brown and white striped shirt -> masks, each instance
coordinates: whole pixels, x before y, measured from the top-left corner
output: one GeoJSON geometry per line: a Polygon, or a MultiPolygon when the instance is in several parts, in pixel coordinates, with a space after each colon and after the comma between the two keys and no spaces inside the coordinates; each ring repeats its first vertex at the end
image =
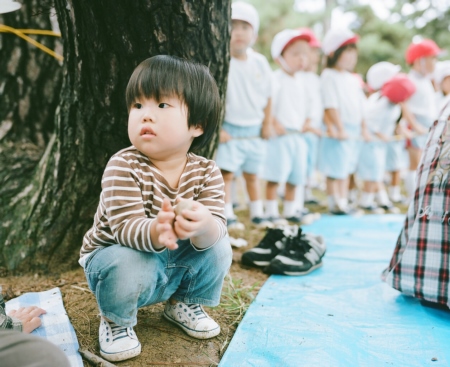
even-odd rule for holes
{"type": "Polygon", "coordinates": [[[99,203],[92,228],[85,234],[80,254],[80,264],[84,265],[85,256],[98,248],[118,244],[147,252],[155,252],[151,244],[150,233],[151,223],[160,211],[163,199],[167,197],[174,206],[177,197],[199,201],[208,208],[216,220],[219,230],[219,235],[216,242],[225,236],[227,232],[224,211],[224,183],[219,169],[213,161],[188,152],[186,166],[180,178],[178,188],[171,188],[161,173],[144,154],[132,146],[118,152],[112,156],[105,169],[102,180],[102,190],[99,203]]]}

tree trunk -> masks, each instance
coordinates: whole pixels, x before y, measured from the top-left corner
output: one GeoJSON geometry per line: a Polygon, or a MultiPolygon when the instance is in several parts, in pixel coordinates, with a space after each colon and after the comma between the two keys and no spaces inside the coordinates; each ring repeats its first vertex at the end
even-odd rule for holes
{"type": "MultiPolygon", "coordinates": [[[[25,142],[35,144],[43,150],[48,142],[54,126],[54,113],[58,104],[62,78],[61,65],[56,59],[15,35],[11,33],[0,33],[0,139],[1,143],[10,142],[25,142]]],[[[50,18],[52,9],[47,2],[36,0],[26,0],[19,11],[0,15],[0,23],[18,29],[52,30],[50,18]]],[[[60,38],[48,36],[29,36],[53,50],[62,51],[62,44],[60,38]]]]}
{"type": "MultiPolygon", "coordinates": [[[[55,130],[31,179],[23,183],[21,192],[3,205],[8,211],[2,211],[1,243],[4,264],[8,269],[25,270],[48,270],[54,272],[76,264],[83,235],[92,224],[101,189],[100,182],[104,168],[111,155],[130,144],[127,135],[127,113],[124,95],[127,82],[135,66],[148,57],[159,54],[176,55],[201,62],[209,66],[218,84],[221,95],[224,100],[229,61],[229,31],[230,0],[162,0],[154,1],[136,0],[98,1],[76,0],[56,0],[56,8],[64,42],[63,82],[60,101],[55,117],[55,130]]],[[[204,153],[210,157],[217,146],[218,133],[204,153]]]]}

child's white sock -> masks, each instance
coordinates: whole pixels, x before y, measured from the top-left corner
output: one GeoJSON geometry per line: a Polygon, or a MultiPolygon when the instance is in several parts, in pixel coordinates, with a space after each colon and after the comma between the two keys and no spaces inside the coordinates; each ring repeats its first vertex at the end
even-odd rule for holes
{"type": "Polygon", "coordinates": [[[359,204],[360,202],[360,206],[365,207],[369,207],[373,205],[374,203],[374,193],[364,192],[362,192],[361,198],[359,204]]]}
{"type": "Polygon", "coordinates": [[[415,184],[416,172],[412,170],[411,170],[407,172],[405,178],[405,187],[408,197],[408,199],[410,199],[414,196],[415,190],[415,184]]]}
{"type": "Polygon", "coordinates": [[[335,202],[336,204],[334,196],[330,195],[328,196],[327,197],[328,207],[330,211],[333,211],[335,208],[335,202]]]}
{"type": "Polygon", "coordinates": [[[257,217],[262,218],[264,217],[263,204],[262,200],[255,200],[257,201],[252,201],[249,203],[250,213],[250,217],[253,218],[257,217]]]}
{"type": "Polygon", "coordinates": [[[344,210],[346,210],[348,207],[348,199],[346,198],[340,198],[336,200],[336,204],[338,205],[339,209],[344,210]]]}
{"type": "Polygon", "coordinates": [[[391,200],[396,201],[396,202],[401,200],[401,190],[400,186],[392,186],[388,188],[389,192],[389,195],[391,199],[391,200]]]}
{"type": "Polygon", "coordinates": [[[300,185],[296,187],[295,201],[297,205],[296,209],[295,207],[295,211],[301,212],[299,213],[302,214],[304,209],[305,193],[305,186],[301,185],[300,185]]]}
{"type": "Polygon", "coordinates": [[[286,218],[293,217],[297,214],[296,213],[297,206],[295,201],[284,201],[283,204],[283,216],[286,218]]]}
{"type": "Polygon", "coordinates": [[[358,189],[351,189],[349,192],[349,198],[351,202],[357,202],[358,198],[358,189]]]}
{"type": "Polygon", "coordinates": [[[277,218],[279,217],[278,203],[277,200],[267,200],[265,203],[265,208],[266,214],[268,217],[277,218]]]}
{"type": "Polygon", "coordinates": [[[225,213],[225,217],[228,219],[232,219],[236,218],[236,217],[233,210],[233,204],[231,203],[225,203],[225,207],[224,209],[225,213]]]}
{"type": "Polygon", "coordinates": [[[379,190],[376,194],[376,199],[379,204],[379,205],[386,206],[390,206],[391,204],[387,193],[386,190],[382,189],[384,190],[379,190]]]}

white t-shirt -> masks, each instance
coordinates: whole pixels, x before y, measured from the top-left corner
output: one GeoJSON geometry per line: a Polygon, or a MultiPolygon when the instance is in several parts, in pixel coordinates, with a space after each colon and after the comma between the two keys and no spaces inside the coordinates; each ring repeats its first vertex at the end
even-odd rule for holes
{"type": "Polygon", "coordinates": [[[345,71],[340,71],[326,67],[320,76],[322,101],[324,109],[337,109],[339,113],[341,121],[345,125],[355,126],[360,125],[365,116],[365,110],[366,98],[359,81],[352,73],[345,71]]]}
{"type": "Polygon", "coordinates": [[[305,121],[309,116],[309,106],[310,106],[308,94],[306,88],[307,86],[305,77],[303,73],[298,73],[293,76],[288,75],[287,73],[280,69],[273,72],[273,99],[272,114],[284,127],[289,129],[300,130],[303,128],[305,121]]]}
{"type": "Polygon", "coordinates": [[[396,126],[396,122],[399,118],[401,114],[401,108],[398,104],[394,104],[389,101],[389,99],[381,95],[380,92],[376,92],[369,97],[367,101],[367,109],[366,124],[368,129],[373,133],[381,133],[387,136],[393,136],[396,126]]]}
{"type": "Polygon", "coordinates": [[[306,80],[307,92],[310,98],[310,111],[311,127],[319,129],[322,125],[323,117],[323,108],[321,95],[321,91],[320,78],[316,73],[312,72],[304,72],[303,74],[306,80]]]}
{"type": "Polygon", "coordinates": [[[450,101],[450,95],[449,93],[446,97],[442,92],[443,91],[437,91],[435,95],[438,114],[439,115],[440,113],[444,108],[450,101]]]}
{"type": "Polygon", "coordinates": [[[230,61],[226,99],[225,121],[229,123],[241,126],[252,126],[262,124],[264,117],[264,108],[266,107],[272,91],[272,85],[271,81],[272,71],[266,58],[262,55],[250,49],[247,52],[247,60],[239,60],[232,57],[230,61]]]}
{"type": "Polygon", "coordinates": [[[431,81],[429,78],[425,77],[413,70],[411,70],[408,75],[410,79],[416,86],[416,91],[407,102],[407,104],[410,110],[414,115],[418,123],[427,128],[431,126],[438,115],[436,103],[435,92],[431,81]]]}

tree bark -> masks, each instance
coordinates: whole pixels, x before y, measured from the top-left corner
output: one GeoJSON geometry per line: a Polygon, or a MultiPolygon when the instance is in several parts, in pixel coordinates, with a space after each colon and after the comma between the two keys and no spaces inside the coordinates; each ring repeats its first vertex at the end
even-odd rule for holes
{"type": "MultiPolygon", "coordinates": [[[[0,215],[2,223],[0,248],[3,255],[3,266],[13,270],[38,270],[55,272],[76,264],[83,235],[92,224],[101,189],[100,182],[104,168],[111,155],[130,144],[127,134],[127,112],[124,95],[127,82],[134,68],[144,59],[159,54],[169,54],[195,60],[209,66],[218,84],[222,99],[224,101],[229,61],[230,13],[230,0],[160,0],[156,1],[134,0],[118,0],[113,3],[107,0],[56,0],[56,8],[64,42],[63,82],[60,102],[56,112],[54,133],[32,177],[22,185],[22,191],[6,203],[0,215]]],[[[218,133],[203,154],[210,158],[218,144],[218,133]]]]}

